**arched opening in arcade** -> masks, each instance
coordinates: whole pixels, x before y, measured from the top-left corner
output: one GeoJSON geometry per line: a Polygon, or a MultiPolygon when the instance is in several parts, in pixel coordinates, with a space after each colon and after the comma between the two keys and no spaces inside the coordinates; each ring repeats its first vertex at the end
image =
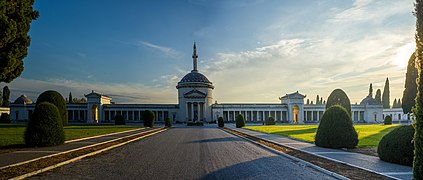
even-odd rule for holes
{"type": "Polygon", "coordinates": [[[293,116],[293,122],[294,124],[298,124],[300,119],[300,109],[298,105],[294,105],[293,108],[292,112],[293,116]]]}
{"type": "Polygon", "coordinates": [[[94,104],[91,108],[91,110],[92,118],[93,122],[97,123],[98,121],[98,105],[94,104]]]}

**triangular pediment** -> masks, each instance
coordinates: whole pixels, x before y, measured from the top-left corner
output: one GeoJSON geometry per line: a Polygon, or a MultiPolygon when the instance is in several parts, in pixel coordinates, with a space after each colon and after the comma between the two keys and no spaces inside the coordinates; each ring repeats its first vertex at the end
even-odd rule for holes
{"type": "Polygon", "coordinates": [[[184,94],[184,97],[187,98],[204,98],[208,95],[196,89],[194,89],[184,94]]]}

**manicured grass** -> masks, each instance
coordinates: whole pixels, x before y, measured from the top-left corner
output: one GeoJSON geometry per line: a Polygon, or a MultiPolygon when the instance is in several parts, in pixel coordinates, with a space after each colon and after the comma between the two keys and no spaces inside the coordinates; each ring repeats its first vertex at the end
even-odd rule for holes
{"type": "MultiPolygon", "coordinates": [[[[76,126],[67,126],[64,128],[65,132],[65,139],[68,140],[76,139],[93,136],[111,133],[129,130],[132,129],[141,128],[137,126],[115,125],[78,125],[76,126]]],[[[26,127],[26,124],[0,124],[0,148],[15,147],[20,147],[24,146],[24,138],[23,138],[26,127]]]]}
{"type": "MultiPolygon", "coordinates": [[[[310,142],[314,142],[314,138],[318,127],[318,125],[272,125],[268,126],[248,126],[243,128],[257,131],[285,136],[292,138],[306,141],[310,142]]],[[[371,124],[367,125],[353,125],[358,133],[359,142],[358,147],[377,147],[379,142],[383,136],[399,126],[398,124],[390,125],[371,124]]]]}

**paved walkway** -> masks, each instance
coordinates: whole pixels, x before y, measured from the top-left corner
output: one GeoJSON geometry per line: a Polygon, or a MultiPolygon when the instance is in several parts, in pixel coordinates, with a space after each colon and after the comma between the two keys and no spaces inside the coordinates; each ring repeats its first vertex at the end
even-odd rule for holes
{"type": "Polygon", "coordinates": [[[281,145],[308,152],[314,154],[346,163],[386,175],[400,179],[412,179],[412,168],[408,166],[405,166],[386,162],[381,160],[377,157],[373,156],[350,152],[343,151],[343,150],[323,148],[315,146],[314,144],[301,141],[282,136],[264,133],[249,130],[240,128],[235,128],[235,124],[225,124],[225,127],[247,134],[253,136],[274,142],[281,145]]]}
{"type": "Polygon", "coordinates": [[[57,153],[66,151],[103,142],[134,134],[149,130],[152,128],[142,128],[133,131],[116,134],[108,135],[95,138],[89,139],[73,142],[66,143],[62,145],[58,146],[47,147],[33,148],[26,148],[11,152],[7,153],[0,153],[0,167],[3,167],[22,162],[57,153]]]}

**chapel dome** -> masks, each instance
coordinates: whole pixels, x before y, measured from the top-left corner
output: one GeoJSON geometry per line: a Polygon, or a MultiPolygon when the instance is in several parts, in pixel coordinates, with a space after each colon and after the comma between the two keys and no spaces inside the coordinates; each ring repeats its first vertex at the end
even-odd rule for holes
{"type": "Polygon", "coordinates": [[[33,102],[30,98],[25,95],[21,95],[21,96],[17,98],[14,102],[14,104],[32,104],[33,102]]]}
{"type": "Polygon", "coordinates": [[[370,105],[380,105],[382,104],[375,99],[370,96],[367,96],[367,97],[363,99],[360,103],[360,105],[367,105],[365,104],[370,105]]]}
{"type": "Polygon", "coordinates": [[[179,83],[190,82],[196,82],[207,83],[211,83],[207,78],[207,77],[197,71],[193,71],[185,75],[179,83]]]}

